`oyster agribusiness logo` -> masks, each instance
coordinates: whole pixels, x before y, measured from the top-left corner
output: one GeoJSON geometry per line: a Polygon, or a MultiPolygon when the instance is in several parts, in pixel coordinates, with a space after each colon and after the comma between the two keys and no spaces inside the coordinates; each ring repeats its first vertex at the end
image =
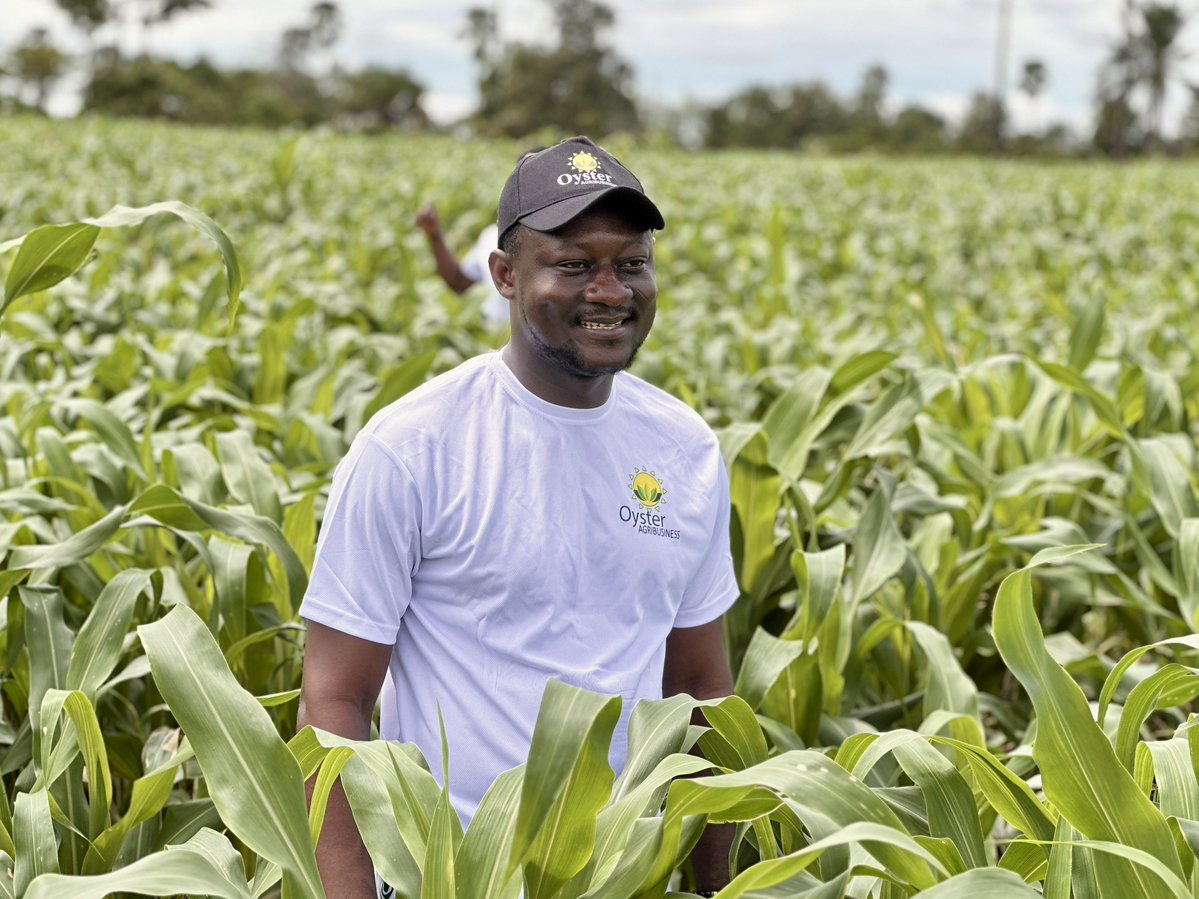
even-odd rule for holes
{"type": "Polygon", "coordinates": [[[667,527],[667,517],[663,509],[666,504],[667,489],[655,471],[642,467],[634,470],[629,477],[628,486],[631,498],[636,505],[621,505],[619,512],[620,520],[628,524],[641,534],[646,534],[678,540],[681,536],[680,529],[667,527]]]}

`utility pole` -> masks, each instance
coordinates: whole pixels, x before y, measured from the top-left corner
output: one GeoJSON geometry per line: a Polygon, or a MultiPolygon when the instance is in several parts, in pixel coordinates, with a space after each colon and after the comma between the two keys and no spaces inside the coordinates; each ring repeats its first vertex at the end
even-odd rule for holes
{"type": "Polygon", "coordinates": [[[994,105],[994,124],[995,132],[994,137],[997,146],[1002,147],[1004,143],[1004,125],[1006,117],[1006,99],[1009,82],[1009,64],[1011,24],[1013,0],[999,0],[995,62],[994,105]]]}
{"type": "Polygon", "coordinates": [[[999,0],[997,36],[994,75],[994,97],[998,104],[1003,105],[1008,89],[1011,24],[1013,0],[999,0]]]}

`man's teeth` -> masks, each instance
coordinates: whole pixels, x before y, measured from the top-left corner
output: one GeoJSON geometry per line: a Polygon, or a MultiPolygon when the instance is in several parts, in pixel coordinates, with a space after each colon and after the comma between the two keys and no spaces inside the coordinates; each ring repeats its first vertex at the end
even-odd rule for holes
{"type": "Polygon", "coordinates": [[[613,322],[605,322],[583,321],[580,324],[585,328],[595,330],[613,330],[619,328],[623,323],[623,321],[613,322]]]}

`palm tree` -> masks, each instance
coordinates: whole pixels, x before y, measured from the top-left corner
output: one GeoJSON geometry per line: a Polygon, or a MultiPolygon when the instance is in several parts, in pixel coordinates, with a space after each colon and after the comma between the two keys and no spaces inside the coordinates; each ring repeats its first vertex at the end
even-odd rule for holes
{"type": "Polygon", "coordinates": [[[1147,144],[1159,144],[1165,98],[1185,56],[1178,39],[1186,24],[1186,16],[1177,4],[1156,2],[1139,4],[1126,0],[1123,12],[1125,35],[1115,47],[1101,70],[1098,96],[1101,120],[1100,127],[1107,127],[1113,152],[1121,156],[1135,136],[1139,117],[1145,128],[1144,135],[1147,144]],[[1135,100],[1142,94],[1145,98],[1143,117],[1137,116],[1135,100]]]}
{"type": "MultiPolygon", "coordinates": [[[[1020,89],[1029,99],[1035,105],[1048,80],[1048,71],[1046,65],[1040,60],[1032,59],[1027,61],[1023,64],[1020,82],[1020,89]]],[[[1039,130],[1041,122],[1037,121],[1035,130],[1039,130]]]]}
{"type": "Polygon", "coordinates": [[[1160,140],[1163,109],[1167,89],[1185,55],[1178,43],[1178,38],[1186,23],[1184,14],[1175,4],[1149,3],[1140,8],[1143,30],[1139,37],[1142,61],[1142,76],[1148,92],[1148,113],[1149,137],[1154,142],[1160,140]]]}

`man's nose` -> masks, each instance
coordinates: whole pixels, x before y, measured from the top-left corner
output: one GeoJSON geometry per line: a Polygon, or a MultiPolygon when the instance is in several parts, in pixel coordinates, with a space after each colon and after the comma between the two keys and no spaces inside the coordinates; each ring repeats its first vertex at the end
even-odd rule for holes
{"type": "Polygon", "coordinates": [[[631,288],[620,279],[614,265],[608,264],[596,265],[585,291],[585,297],[590,301],[615,305],[623,304],[631,298],[632,292],[631,288]]]}

